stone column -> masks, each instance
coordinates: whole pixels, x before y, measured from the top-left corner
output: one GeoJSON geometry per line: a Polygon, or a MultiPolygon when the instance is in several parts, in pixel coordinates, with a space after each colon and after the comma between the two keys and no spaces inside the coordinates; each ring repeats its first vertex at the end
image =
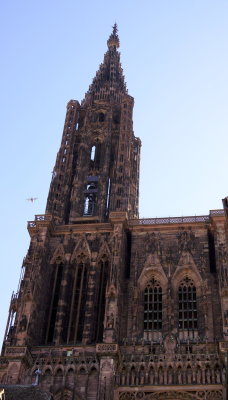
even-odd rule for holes
{"type": "Polygon", "coordinates": [[[96,344],[96,350],[97,354],[100,360],[100,372],[99,379],[98,396],[99,400],[113,400],[114,396],[115,376],[117,367],[117,363],[119,358],[119,348],[117,344],[96,344]]]}

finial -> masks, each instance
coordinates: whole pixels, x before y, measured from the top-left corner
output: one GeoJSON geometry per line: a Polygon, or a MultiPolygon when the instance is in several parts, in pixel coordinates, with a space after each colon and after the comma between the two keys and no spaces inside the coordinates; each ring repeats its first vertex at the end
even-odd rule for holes
{"type": "Polygon", "coordinates": [[[113,35],[115,35],[116,37],[118,30],[117,24],[116,21],[113,27],[113,35]]]}
{"type": "Polygon", "coordinates": [[[113,29],[112,33],[109,38],[107,42],[108,47],[109,49],[112,48],[118,48],[120,44],[119,42],[118,31],[117,23],[115,22],[114,26],[112,27],[113,29]]]}

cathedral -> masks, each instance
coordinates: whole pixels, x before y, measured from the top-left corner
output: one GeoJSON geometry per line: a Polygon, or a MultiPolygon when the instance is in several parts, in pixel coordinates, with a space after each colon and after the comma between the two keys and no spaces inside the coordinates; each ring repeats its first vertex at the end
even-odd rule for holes
{"type": "Polygon", "coordinates": [[[0,362],[0,385],[4,387],[17,385],[30,388],[33,384],[56,400],[217,400],[228,399],[226,374],[228,359],[228,198],[223,199],[223,209],[210,211],[206,216],[139,219],[138,211],[140,154],[141,140],[134,135],[132,119],[134,100],[128,93],[120,61],[118,31],[114,24],[103,61],[81,103],[71,99],[67,105],[62,138],[51,180],[45,214],[35,216],[35,220],[27,222],[31,240],[27,255],[24,259],[18,292],[12,295],[0,362]]]}

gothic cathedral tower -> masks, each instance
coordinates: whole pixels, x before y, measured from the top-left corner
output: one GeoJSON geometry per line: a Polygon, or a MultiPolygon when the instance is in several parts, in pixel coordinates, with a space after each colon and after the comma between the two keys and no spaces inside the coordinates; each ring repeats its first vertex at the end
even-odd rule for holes
{"type": "Polygon", "coordinates": [[[108,48],[103,61],[81,105],[77,101],[71,100],[68,105],[61,146],[57,158],[47,204],[46,212],[53,215],[54,220],[59,224],[69,224],[108,221],[110,213],[114,211],[126,212],[130,218],[138,217],[139,156],[140,150],[140,141],[133,135],[132,118],[134,99],[128,95],[120,62],[120,54],[118,51],[119,41],[116,24],[107,42],[108,48]]]}
{"type": "Polygon", "coordinates": [[[108,49],[83,101],[70,100],[68,104],[62,139],[52,177],[45,215],[36,215],[35,220],[27,223],[31,239],[29,249],[23,263],[19,292],[12,296],[0,364],[0,384],[17,384],[30,385],[35,382],[35,375],[40,374],[39,386],[52,394],[55,400],[77,400],[186,399],[203,399],[220,400],[224,398],[225,378],[225,352],[228,348],[228,296],[227,199],[224,199],[225,210],[213,210],[206,216],[138,219],[140,140],[133,134],[132,117],[134,100],[127,91],[120,62],[119,40],[115,24],[107,43],[108,49]]]}

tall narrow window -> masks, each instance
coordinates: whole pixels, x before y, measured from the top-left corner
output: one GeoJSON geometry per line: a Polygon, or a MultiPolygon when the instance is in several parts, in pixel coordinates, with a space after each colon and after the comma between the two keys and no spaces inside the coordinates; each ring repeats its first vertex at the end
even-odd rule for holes
{"type": "Polygon", "coordinates": [[[102,341],[103,337],[104,322],[105,308],[105,297],[107,281],[108,269],[108,261],[101,261],[99,265],[100,266],[99,281],[98,301],[97,304],[97,317],[95,331],[95,341],[102,341]]]}
{"type": "Polygon", "coordinates": [[[95,207],[96,200],[95,202],[96,196],[94,193],[90,193],[85,196],[84,205],[83,215],[86,216],[90,216],[94,215],[95,207]]]}
{"type": "Polygon", "coordinates": [[[101,159],[101,155],[102,145],[97,140],[96,143],[91,147],[90,154],[90,168],[93,169],[99,169],[100,167],[101,159]]]}
{"type": "Polygon", "coordinates": [[[93,147],[92,145],[90,157],[91,161],[94,161],[95,159],[96,150],[96,146],[94,145],[93,147]]]}
{"type": "Polygon", "coordinates": [[[109,205],[110,198],[110,194],[111,182],[109,177],[108,182],[107,191],[106,206],[106,216],[108,215],[109,205]]]}
{"type": "Polygon", "coordinates": [[[70,318],[68,330],[68,343],[74,343],[82,341],[84,323],[85,311],[86,298],[87,280],[87,268],[85,263],[81,263],[76,266],[74,277],[71,304],[70,314],[70,318]]]}
{"type": "Polygon", "coordinates": [[[153,278],[148,283],[144,291],[144,331],[157,331],[162,329],[162,289],[158,281],[153,278]]]}
{"type": "Polygon", "coordinates": [[[53,277],[54,284],[53,285],[51,302],[51,306],[50,308],[51,312],[49,318],[48,330],[47,337],[47,342],[50,343],[53,341],[54,333],[58,304],[60,294],[60,290],[62,278],[63,268],[63,264],[61,263],[54,266],[53,277]]]}
{"type": "Polygon", "coordinates": [[[99,121],[100,122],[104,122],[105,120],[105,114],[101,112],[100,111],[98,119],[99,121]]]}
{"type": "Polygon", "coordinates": [[[197,307],[196,292],[196,288],[193,281],[186,276],[181,282],[179,288],[178,294],[179,300],[179,330],[193,330],[197,329],[197,307]]]}

